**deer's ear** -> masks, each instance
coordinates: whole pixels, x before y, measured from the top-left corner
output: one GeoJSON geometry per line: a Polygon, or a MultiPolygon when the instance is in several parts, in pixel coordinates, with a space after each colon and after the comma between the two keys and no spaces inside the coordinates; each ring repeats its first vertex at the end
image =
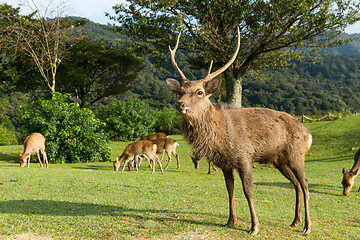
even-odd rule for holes
{"type": "Polygon", "coordinates": [[[347,173],[347,170],[345,166],[342,170],[343,175],[344,174],[347,173]]]}
{"type": "Polygon", "coordinates": [[[174,79],[168,78],[166,79],[166,83],[168,87],[174,94],[179,95],[180,95],[180,92],[181,84],[179,83],[180,82],[174,79]]]}
{"type": "Polygon", "coordinates": [[[221,79],[220,77],[216,77],[206,82],[204,88],[206,92],[207,96],[208,94],[212,94],[215,93],[220,87],[221,83],[221,79]]]}

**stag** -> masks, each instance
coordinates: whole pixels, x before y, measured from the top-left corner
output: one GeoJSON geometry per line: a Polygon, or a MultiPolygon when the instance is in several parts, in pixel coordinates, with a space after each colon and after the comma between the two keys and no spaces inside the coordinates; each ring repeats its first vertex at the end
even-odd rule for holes
{"type": "Polygon", "coordinates": [[[32,153],[36,153],[41,167],[44,167],[41,161],[40,155],[39,152],[41,152],[43,156],[43,160],[46,165],[47,169],[48,167],[48,163],[47,156],[45,150],[45,138],[41,133],[37,133],[35,132],[26,137],[26,138],[23,145],[24,149],[23,154],[18,153],[18,154],[20,158],[20,167],[24,167],[27,163],[29,169],[30,165],[30,161],[31,155],[32,153]]]}
{"type": "Polygon", "coordinates": [[[244,193],[248,202],[251,218],[251,227],[249,234],[254,235],[258,233],[259,223],[254,207],[252,193],[253,184],[251,163],[255,161],[270,162],[294,185],[296,194],[296,203],[295,218],[290,226],[297,227],[301,220],[301,202],[303,196],[305,209],[305,224],[303,234],[311,233],[311,223],[309,211],[309,198],[308,181],[305,175],[304,165],[305,155],[311,145],[312,139],[309,131],[297,119],[286,113],[264,108],[239,108],[231,106],[218,106],[210,101],[209,97],[219,89],[221,81],[219,75],[225,71],[235,60],[240,47],[240,36],[238,28],[238,38],[235,52],[229,61],[222,67],[211,74],[212,61],[206,76],[202,79],[193,81],[188,80],[178,66],[175,60],[175,54],[179,44],[180,33],[173,51],[169,46],[172,65],[182,78],[182,83],[174,79],[165,79],[170,90],[180,98],[176,104],[176,109],[182,116],[182,131],[188,142],[192,144],[198,156],[206,157],[222,170],[224,176],[229,198],[229,218],[226,227],[232,227],[236,219],[234,188],[235,170],[239,171],[244,193]]]}
{"type": "MultiPolygon", "coordinates": [[[[360,163],[360,148],[355,154],[354,159],[354,163],[352,167],[349,172],[348,172],[346,168],[344,167],[342,171],[343,175],[342,183],[343,187],[343,195],[347,196],[352,188],[354,184],[355,179],[359,173],[360,163]]],[[[359,186],[358,192],[360,192],[360,188],[359,186]]]]}

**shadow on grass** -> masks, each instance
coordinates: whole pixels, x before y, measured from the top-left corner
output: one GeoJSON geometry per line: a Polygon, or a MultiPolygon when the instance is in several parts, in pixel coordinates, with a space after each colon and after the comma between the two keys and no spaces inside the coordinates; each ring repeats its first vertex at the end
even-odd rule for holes
{"type": "MultiPolygon", "coordinates": [[[[344,155],[330,158],[320,158],[308,159],[304,162],[333,162],[344,161],[348,161],[349,159],[353,159],[355,153],[352,154],[346,153],[348,155],[344,155]]],[[[338,153],[341,154],[345,154],[345,152],[343,153],[338,153]]]]}
{"type": "MultiPolygon", "coordinates": [[[[62,201],[40,200],[12,200],[10,201],[0,201],[0,214],[13,214],[36,215],[67,216],[102,216],[121,217],[132,218],[136,220],[142,219],[145,220],[151,220],[161,222],[167,221],[180,222],[185,222],[191,224],[210,226],[223,227],[224,225],[211,222],[207,222],[190,219],[185,219],[180,216],[183,215],[189,215],[193,214],[200,215],[204,215],[203,213],[189,212],[184,212],[165,210],[143,209],[131,209],[118,206],[105,205],[86,203],[81,203],[62,201]],[[159,215],[151,215],[153,214],[161,214],[159,215]]],[[[249,231],[246,229],[239,229],[237,226],[236,229],[246,232],[249,231]]]]}
{"type": "Polygon", "coordinates": [[[19,156],[16,154],[12,153],[8,153],[0,152],[0,161],[6,162],[9,163],[18,163],[19,161],[19,156]]]}
{"type": "Polygon", "coordinates": [[[86,165],[72,166],[73,169],[88,170],[113,170],[113,168],[112,164],[109,164],[109,166],[105,166],[93,165],[86,165]]]}
{"type": "MultiPolygon", "coordinates": [[[[313,184],[309,184],[309,192],[311,193],[315,193],[328,195],[337,196],[342,196],[342,190],[343,190],[341,186],[337,187],[333,186],[333,185],[313,184]],[[340,190],[338,191],[339,193],[337,194],[332,193],[329,191],[322,191],[317,189],[324,189],[322,188],[332,189],[332,190],[336,189],[340,190]]],[[[294,195],[295,193],[295,189],[292,183],[288,182],[289,183],[279,182],[259,182],[255,183],[254,181],[254,185],[271,186],[282,188],[294,189],[294,195]]]]}

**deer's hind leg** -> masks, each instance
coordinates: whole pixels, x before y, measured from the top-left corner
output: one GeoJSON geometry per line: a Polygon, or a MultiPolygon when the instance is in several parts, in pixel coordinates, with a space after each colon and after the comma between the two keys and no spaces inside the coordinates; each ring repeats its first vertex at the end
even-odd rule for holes
{"type": "Polygon", "coordinates": [[[173,155],[176,157],[177,161],[177,169],[181,168],[180,167],[180,164],[179,155],[174,151],[173,150],[173,155]]]}
{"type": "Polygon", "coordinates": [[[293,227],[297,227],[298,225],[301,221],[301,210],[302,194],[303,194],[300,183],[292,171],[286,164],[286,160],[281,157],[278,158],[280,159],[276,159],[273,163],[276,168],[294,185],[296,194],[295,216],[291,225],[289,226],[293,227]]]}
{"type": "MultiPolygon", "coordinates": [[[[167,151],[166,152],[168,156],[168,161],[164,169],[167,169],[172,159],[171,152],[167,151]]],[[[164,156],[164,153],[163,154],[164,156]]]]}
{"type": "MultiPolygon", "coordinates": [[[[311,232],[311,224],[309,208],[309,198],[308,179],[306,178],[305,171],[305,154],[294,154],[288,158],[289,162],[289,167],[296,178],[300,184],[302,191],[304,199],[305,217],[305,224],[303,232],[305,234],[307,234],[311,232]]],[[[298,151],[292,151],[295,153],[298,151]]]]}
{"type": "Polygon", "coordinates": [[[41,149],[41,152],[43,156],[44,164],[46,164],[47,169],[49,164],[48,163],[47,155],[45,151],[45,148],[41,149]]]}
{"type": "MultiPolygon", "coordinates": [[[[43,167],[44,167],[41,160],[39,150],[37,150],[36,153],[38,160],[42,168],[43,167]]],[[[45,162],[44,161],[44,163],[45,163],[45,162]]]]}

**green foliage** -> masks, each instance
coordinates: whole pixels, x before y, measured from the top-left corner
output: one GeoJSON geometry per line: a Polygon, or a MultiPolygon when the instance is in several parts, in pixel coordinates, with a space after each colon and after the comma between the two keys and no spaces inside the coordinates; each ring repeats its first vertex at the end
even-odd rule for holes
{"type": "Polygon", "coordinates": [[[18,144],[17,137],[15,133],[0,125],[0,145],[14,145],[18,144]]]}
{"type": "Polygon", "coordinates": [[[1,125],[9,130],[14,132],[20,125],[20,121],[23,114],[23,113],[20,106],[29,102],[29,98],[28,94],[18,93],[20,92],[15,92],[8,94],[0,95],[0,125],[1,125]]]}
{"type": "Polygon", "coordinates": [[[225,77],[227,96],[227,102],[241,105],[241,91],[234,86],[241,86],[241,78],[251,70],[261,71],[272,68],[281,68],[288,65],[290,61],[305,59],[315,59],[320,48],[316,46],[328,47],[339,46],[354,39],[337,39],[346,27],[360,20],[360,2],[348,0],[318,2],[317,0],[275,1],[260,0],[256,1],[210,1],[205,4],[201,1],[175,1],[150,1],[130,0],[126,3],[114,6],[117,16],[111,17],[122,25],[119,29],[124,35],[129,36],[133,47],[139,54],[150,53],[155,57],[164,58],[163,53],[168,51],[168,45],[173,46],[176,38],[177,32],[182,31],[181,47],[190,52],[201,53],[191,59],[191,63],[202,69],[207,69],[211,60],[214,60],[214,70],[225,64],[233,54],[237,26],[240,28],[241,46],[237,58],[225,77]]]}
{"type": "Polygon", "coordinates": [[[247,107],[266,107],[287,112],[296,115],[306,114],[307,115],[320,115],[327,112],[335,112],[339,113],[354,112],[360,112],[360,81],[359,83],[360,74],[358,70],[360,67],[360,55],[325,55],[322,62],[316,64],[298,63],[293,69],[285,69],[277,71],[267,71],[260,75],[245,77],[243,85],[243,105],[247,107]]]}
{"type": "Polygon", "coordinates": [[[108,105],[101,109],[97,115],[97,117],[107,124],[106,125],[105,129],[110,138],[119,140],[124,141],[137,139],[147,134],[152,131],[156,118],[155,111],[144,101],[137,99],[133,99],[128,101],[118,101],[108,105]]]}
{"type": "Polygon", "coordinates": [[[133,82],[142,68],[142,61],[131,54],[123,50],[115,48],[106,44],[102,40],[93,41],[86,37],[82,37],[74,40],[69,44],[65,59],[59,67],[57,82],[57,87],[60,92],[69,93],[79,98],[81,107],[87,107],[106,97],[122,94],[133,87],[133,82]]]}
{"type": "Polygon", "coordinates": [[[156,117],[157,119],[154,126],[155,132],[160,132],[165,133],[168,135],[180,134],[180,126],[181,118],[180,114],[176,111],[174,107],[166,107],[162,109],[157,111],[157,115],[156,117]]]}
{"type": "Polygon", "coordinates": [[[80,108],[78,104],[74,103],[68,103],[69,95],[63,95],[59,93],[55,93],[52,100],[38,100],[29,104],[24,107],[24,113],[22,121],[23,125],[23,134],[28,135],[33,132],[40,132],[45,136],[46,142],[46,151],[50,163],[61,163],[68,162],[72,163],[81,162],[95,162],[108,160],[110,150],[106,145],[107,140],[105,135],[101,129],[103,125],[100,121],[96,119],[90,110],[80,108]]]}

